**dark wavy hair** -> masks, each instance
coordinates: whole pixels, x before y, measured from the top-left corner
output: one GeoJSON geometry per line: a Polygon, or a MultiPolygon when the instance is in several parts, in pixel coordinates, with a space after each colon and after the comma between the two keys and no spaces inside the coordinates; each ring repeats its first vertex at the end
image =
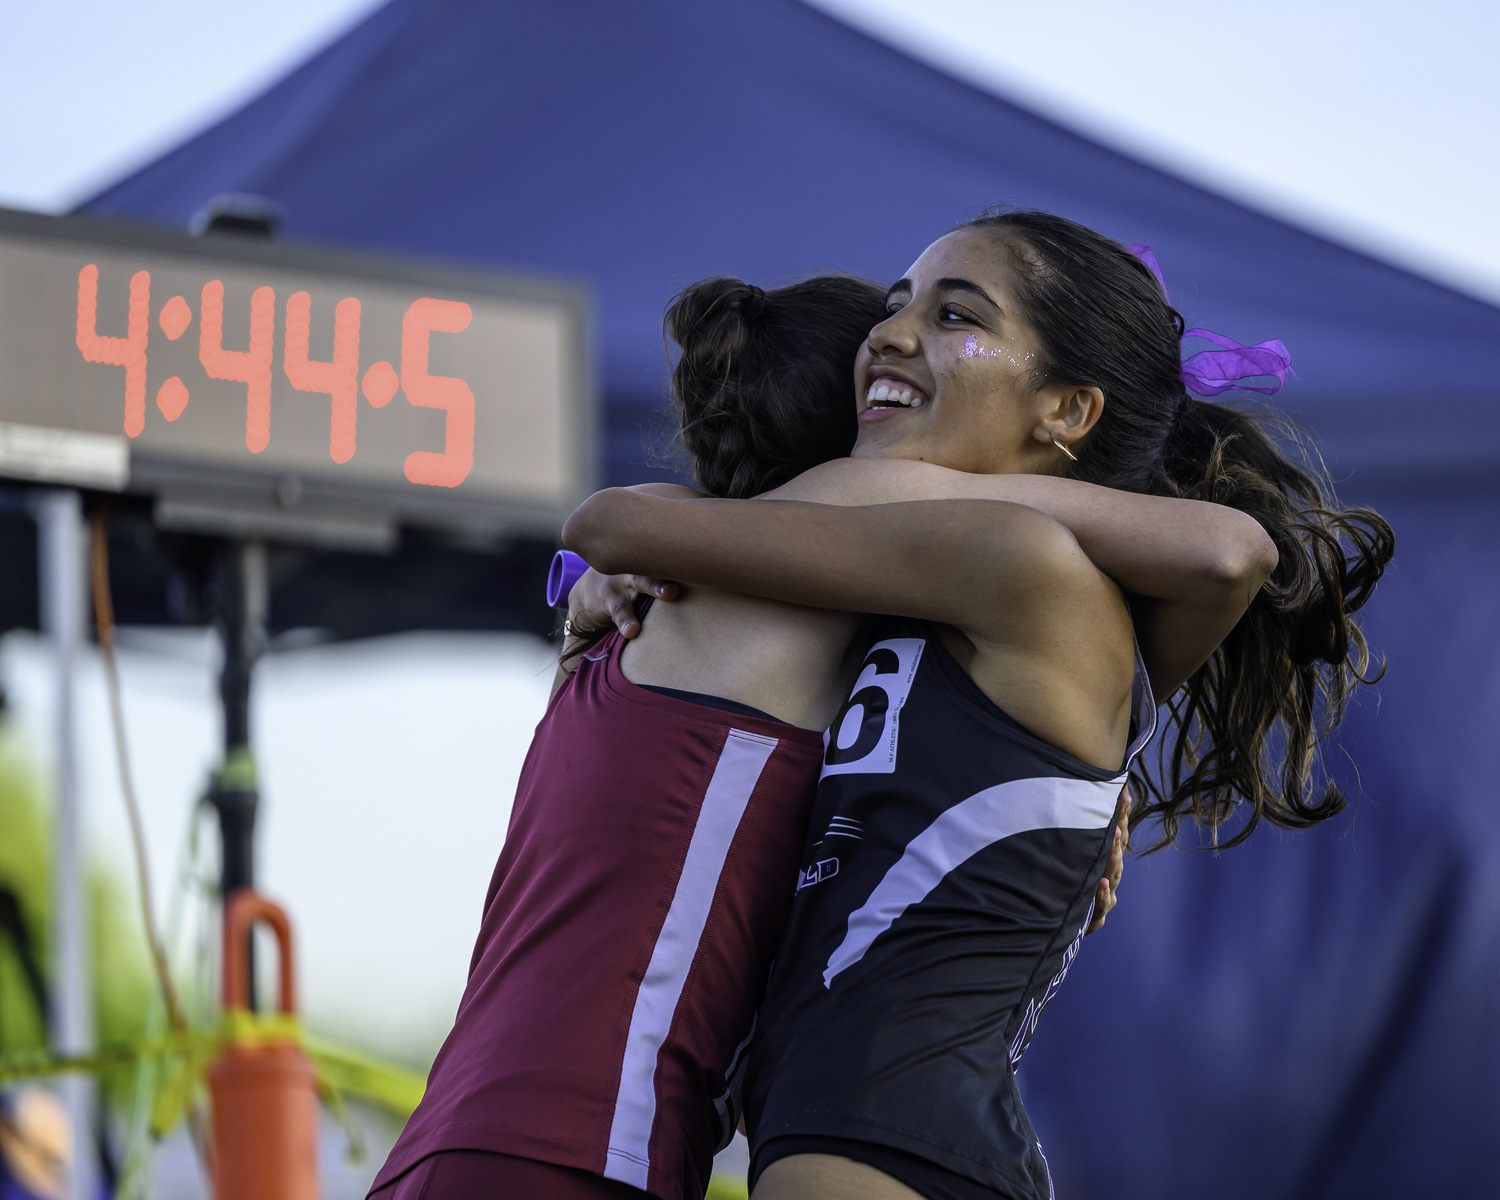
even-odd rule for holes
{"type": "Polygon", "coordinates": [[[885,318],[885,289],[874,282],[846,274],[828,273],[767,291],[734,278],[712,277],[692,284],[674,299],[664,315],[664,336],[679,348],[671,378],[672,404],[678,418],[679,439],[698,487],[712,496],[746,499],[780,485],[814,466],[849,455],[858,432],[852,368],[859,348],[873,326],[885,318]]]}
{"type": "Polygon", "coordinates": [[[1122,245],[1075,222],[1042,211],[990,210],[963,227],[982,229],[1004,241],[1017,279],[1018,300],[1036,333],[1040,349],[1033,382],[1099,387],[1104,396],[1103,412],[1065,473],[1070,477],[1127,491],[1203,500],[1230,506],[1254,516],[1277,545],[1279,564],[1224,643],[1167,702],[1174,735],[1160,741],[1156,768],[1132,776],[1137,795],[1151,799],[1132,812],[1132,826],[1155,815],[1164,834],[1154,849],[1173,841],[1185,816],[1213,830],[1213,844],[1242,801],[1250,814],[1225,847],[1244,841],[1261,820],[1289,830],[1309,827],[1344,810],[1347,799],[1321,768],[1319,744],[1335,729],[1358,682],[1375,683],[1368,643],[1354,620],[1394,553],[1394,533],[1380,516],[1368,508],[1340,508],[1320,459],[1301,430],[1271,410],[1194,399],[1184,390],[1180,345],[1185,323],[1147,267],[1122,245]]]}
{"type": "MultiPolygon", "coordinates": [[[[678,427],[676,437],[698,488],[720,498],[751,498],[821,464],[850,454],[858,431],[852,367],[859,349],[872,327],[885,318],[885,288],[869,280],[840,273],[826,273],[768,291],[732,277],[710,277],[693,284],[673,299],[664,316],[664,337],[679,348],[671,377],[671,396],[678,427]]],[[[607,621],[598,625],[575,623],[566,663],[603,637],[613,626],[607,621]]]]}

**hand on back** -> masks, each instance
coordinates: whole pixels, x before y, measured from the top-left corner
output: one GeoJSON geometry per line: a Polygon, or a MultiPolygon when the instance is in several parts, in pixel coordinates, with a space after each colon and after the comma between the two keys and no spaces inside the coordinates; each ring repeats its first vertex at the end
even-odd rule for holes
{"type": "Polygon", "coordinates": [[[676,583],[636,574],[604,575],[591,569],[577,580],[569,597],[566,634],[580,640],[608,630],[612,624],[625,638],[634,638],[642,631],[636,608],[643,597],[670,602],[678,598],[680,590],[676,583]]]}

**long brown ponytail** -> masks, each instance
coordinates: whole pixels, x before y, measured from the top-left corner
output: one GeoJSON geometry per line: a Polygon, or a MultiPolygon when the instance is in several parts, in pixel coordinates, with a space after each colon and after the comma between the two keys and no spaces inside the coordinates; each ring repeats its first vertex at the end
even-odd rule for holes
{"type": "Polygon", "coordinates": [[[1184,397],[1153,473],[1154,492],[1226,504],[1256,517],[1278,547],[1278,566],[1226,641],[1167,703],[1178,736],[1160,743],[1157,768],[1137,783],[1150,798],[1140,817],[1160,816],[1164,838],[1173,839],[1184,814],[1211,829],[1214,845],[1241,800],[1249,805],[1246,820],[1222,845],[1233,846],[1246,838],[1261,818],[1288,829],[1306,828],[1342,811],[1347,798],[1320,768],[1319,746],[1338,725],[1358,682],[1374,683],[1385,669],[1374,665],[1364,635],[1352,616],[1365,604],[1394,552],[1394,532],[1378,514],[1366,508],[1340,509],[1319,463],[1293,424],[1273,415],[1184,397]],[[1287,451],[1302,447],[1300,464],[1287,451]]]}
{"type": "Polygon", "coordinates": [[[1214,845],[1232,846],[1246,839],[1261,820],[1289,830],[1308,827],[1341,812],[1347,799],[1319,763],[1319,747],[1340,722],[1356,685],[1380,677],[1354,615],[1366,603],[1394,551],[1394,533],[1381,516],[1366,508],[1340,508],[1316,453],[1296,426],[1266,409],[1193,399],[1183,388],[1180,343],[1185,324],[1145,265],[1117,242],[1051,213],[1012,211],[985,215],[972,223],[1004,239],[1018,278],[1018,297],[1043,349],[1034,381],[1098,386],[1106,398],[1102,416],[1081,446],[1069,476],[1130,491],[1200,499],[1234,507],[1255,517],[1277,545],[1279,564],[1226,641],[1166,704],[1170,714],[1155,769],[1136,774],[1132,784],[1150,803],[1136,805],[1131,824],[1158,817],[1164,845],[1175,838],[1185,817],[1211,830],[1214,845]],[[1234,821],[1241,804],[1247,809],[1237,830],[1221,843],[1220,828],[1234,821]]]}

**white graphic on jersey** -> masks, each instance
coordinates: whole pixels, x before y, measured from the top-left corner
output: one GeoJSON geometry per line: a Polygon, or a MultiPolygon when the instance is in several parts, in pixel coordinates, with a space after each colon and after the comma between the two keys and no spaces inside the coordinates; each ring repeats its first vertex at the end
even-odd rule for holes
{"type": "Polygon", "coordinates": [[[821,777],[847,773],[893,773],[896,767],[899,714],[908,697],[924,647],[923,638],[895,638],[872,644],[850,696],[825,734],[825,754],[821,777]]]}
{"type": "Polygon", "coordinates": [[[927,828],[908,843],[900,859],[886,872],[865,903],[849,916],[846,935],[828,960],[822,979],[827,988],[835,976],[860,961],[875,939],[889,928],[907,908],[925,899],[951,871],[990,845],[1021,832],[1046,828],[1103,829],[1111,823],[1126,775],[1100,782],[1061,777],[1046,777],[1015,780],[982,790],[944,811],[927,828]]]}
{"type": "Polygon", "coordinates": [[[849,818],[835,817],[830,820],[828,828],[824,836],[824,840],[833,837],[846,837],[860,840],[862,833],[862,824],[858,821],[849,818]]]}
{"type": "MultiPolygon", "coordinates": [[[[799,870],[796,892],[831,878],[838,873],[839,861],[837,857],[828,857],[799,870]]],[[[823,838],[814,844],[814,849],[824,845],[829,838],[840,837],[861,840],[862,824],[858,821],[849,818],[833,817],[823,838]]]]}
{"type": "Polygon", "coordinates": [[[1079,952],[1094,912],[1094,901],[1091,900],[1088,910],[1076,935],[1064,954],[1060,970],[1049,982],[1041,997],[1029,1000],[1018,1031],[1009,1050],[1009,1057],[1012,1067],[1016,1066],[1036,1029],[1041,1015],[1061,986],[1069,969],[1079,952]]]}

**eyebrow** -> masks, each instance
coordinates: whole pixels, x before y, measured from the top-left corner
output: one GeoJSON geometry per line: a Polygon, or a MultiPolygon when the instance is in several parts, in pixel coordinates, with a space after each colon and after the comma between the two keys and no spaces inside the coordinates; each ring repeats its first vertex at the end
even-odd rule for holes
{"type": "MultiPolygon", "coordinates": [[[[1003,309],[981,286],[971,280],[960,277],[944,277],[936,281],[935,288],[940,291],[955,291],[969,293],[982,299],[999,312],[1003,313],[1003,309]]],[[[912,282],[909,278],[904,278],[891,285],[886,294],[887,300],[898,292],[910,292],[914,290],[912,282]]]]}
{"type": "Polygon", "coordinates": [[[938,291],[956,291],[969,293],[983,299],[998,311],[1003,311],[998,303],[978,284],[970,280],[960,277],[946,277],[938,280],[935,285],[938,291]]]}

